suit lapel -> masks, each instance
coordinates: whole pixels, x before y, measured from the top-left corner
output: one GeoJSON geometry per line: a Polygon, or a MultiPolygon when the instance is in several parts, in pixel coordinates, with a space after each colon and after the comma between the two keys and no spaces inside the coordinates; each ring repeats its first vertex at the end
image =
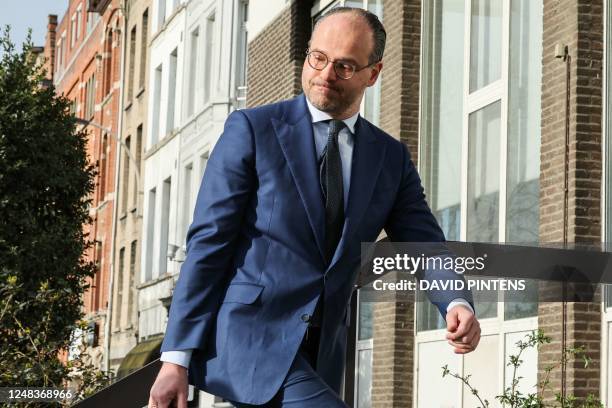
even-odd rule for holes
{"type": "Polygon", "coordinates": [[[272,124],[284,155],[289,167],[309,219],[310,225],[313,231],[322,261],[324,262],[324,247],[325,219],[323,202],[318,170],[316,164],[316,153],[311,120],[303,95],[293,100],[288,110],[288,117],[280,120],[272,118],[272,124]]]}
{"type": "Polygon", "coordinates": [[[330,269],[336,264],[344,252],[347,242],[352,239],[372,197],[372,194],[382,167],[386,145],[373,134],[370,126],[361,116],[357,123],[351,171],[348,204],[343,232],[342,236],[329,268],[330,269]]]}

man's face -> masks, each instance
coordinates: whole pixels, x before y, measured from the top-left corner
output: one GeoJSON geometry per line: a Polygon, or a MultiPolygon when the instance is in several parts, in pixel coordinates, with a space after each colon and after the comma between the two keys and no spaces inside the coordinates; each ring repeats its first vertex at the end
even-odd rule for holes
{"type": "Polygon", "coordinates": [[[329,59],[327,66],[321,71],[313,69],[306,58],[304,63],[302,75],[302,87],[309,100],[316,108],[329,114],[336,119],[345,119],[357,113],[366,88],[374,84],[382,68],[382,63],[378,63],[356,72],[350,79],[342,79],[335,73],[332,61],[340,61],[352,63],[358,69],[367,65],[369,57],[373,49],[373,43],[372,32],[363,18],[351,13],[339,13],[325,18],[316,28],[311,37],[310,50],[323,52],[329,59]]]}

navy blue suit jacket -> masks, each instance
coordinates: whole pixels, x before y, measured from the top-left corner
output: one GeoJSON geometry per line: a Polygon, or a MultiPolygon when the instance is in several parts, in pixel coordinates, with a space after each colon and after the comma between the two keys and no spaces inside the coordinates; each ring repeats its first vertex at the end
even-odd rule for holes
{"type": "MultiPolygon", "coordinates": [[[[374,242],[384,227],[391,241],[444,241],[443,234],[427,205],[419,177],[406,146],[362,118],[357,122],[346,220],[341,240],[331,263],[326,265],[324,254],[325,232],[325,214],[316,161],[312,122],[303,94],[293,99],[251,109],[235,111],[227,119],[224,131],[210,156],[198,195],[193,221],[187,236],[187,254],[174,293],[162,351],[194,349],[189,370],[190,383],[207,392],[232,400],[252,404],[263,404],[272,398],[279,389],[297,352],[307,327],[302,315],[312,315],[319,296],[325,296],[317,372],[336,391],[340,390],[345,359],[348,305],[356,281],[360,256],[360,242],[374,242]]],[[[435,303],[444,317],[450,299],[435,303]]]]}

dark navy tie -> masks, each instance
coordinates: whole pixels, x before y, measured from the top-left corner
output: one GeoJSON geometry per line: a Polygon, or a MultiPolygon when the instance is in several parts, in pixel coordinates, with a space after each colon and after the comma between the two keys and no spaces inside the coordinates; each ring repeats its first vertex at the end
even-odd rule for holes
{"type": "Polygon", "coordinates": [[[325,249],[327,263],[331,262],[337,246],[340,240],[344,223],[344,196],[342,170],[342,165],[339,148],[338,139],[339,132],[345,127],[344,122],[339,120],[331,120],[329,124],[327,144],[320,161],[320,179],[325,205],[325,249]]]}
{"type": "MultiPolygon", "coordinates": [[[[345,126],[344,122],[337,120],[330,120],[329,124],[327,144],[319,161],[320,182],[325,204],[325,250],[326,262],[330,264],[337,247],[340,240],[344,223],[344,194],[343,189],[342,166],[338,142],[338,137],[339,133],[345,126]]],[[[325,293],[323,292],[320,297],[313,314],[310,327],[320,327],[322,323],[325,293]]]]}

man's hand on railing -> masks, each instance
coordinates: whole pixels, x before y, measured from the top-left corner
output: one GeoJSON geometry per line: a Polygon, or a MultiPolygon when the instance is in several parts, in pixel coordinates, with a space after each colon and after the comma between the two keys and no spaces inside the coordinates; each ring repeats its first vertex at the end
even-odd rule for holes
{"type": "Polygon", "coordinates": [[[187,408],[188,388],[188,376],[186,368],[173,363],[164,362],[151,389],[148,406],[150,408],[167,408],[172,407],[183,408],[187,408]]]}

